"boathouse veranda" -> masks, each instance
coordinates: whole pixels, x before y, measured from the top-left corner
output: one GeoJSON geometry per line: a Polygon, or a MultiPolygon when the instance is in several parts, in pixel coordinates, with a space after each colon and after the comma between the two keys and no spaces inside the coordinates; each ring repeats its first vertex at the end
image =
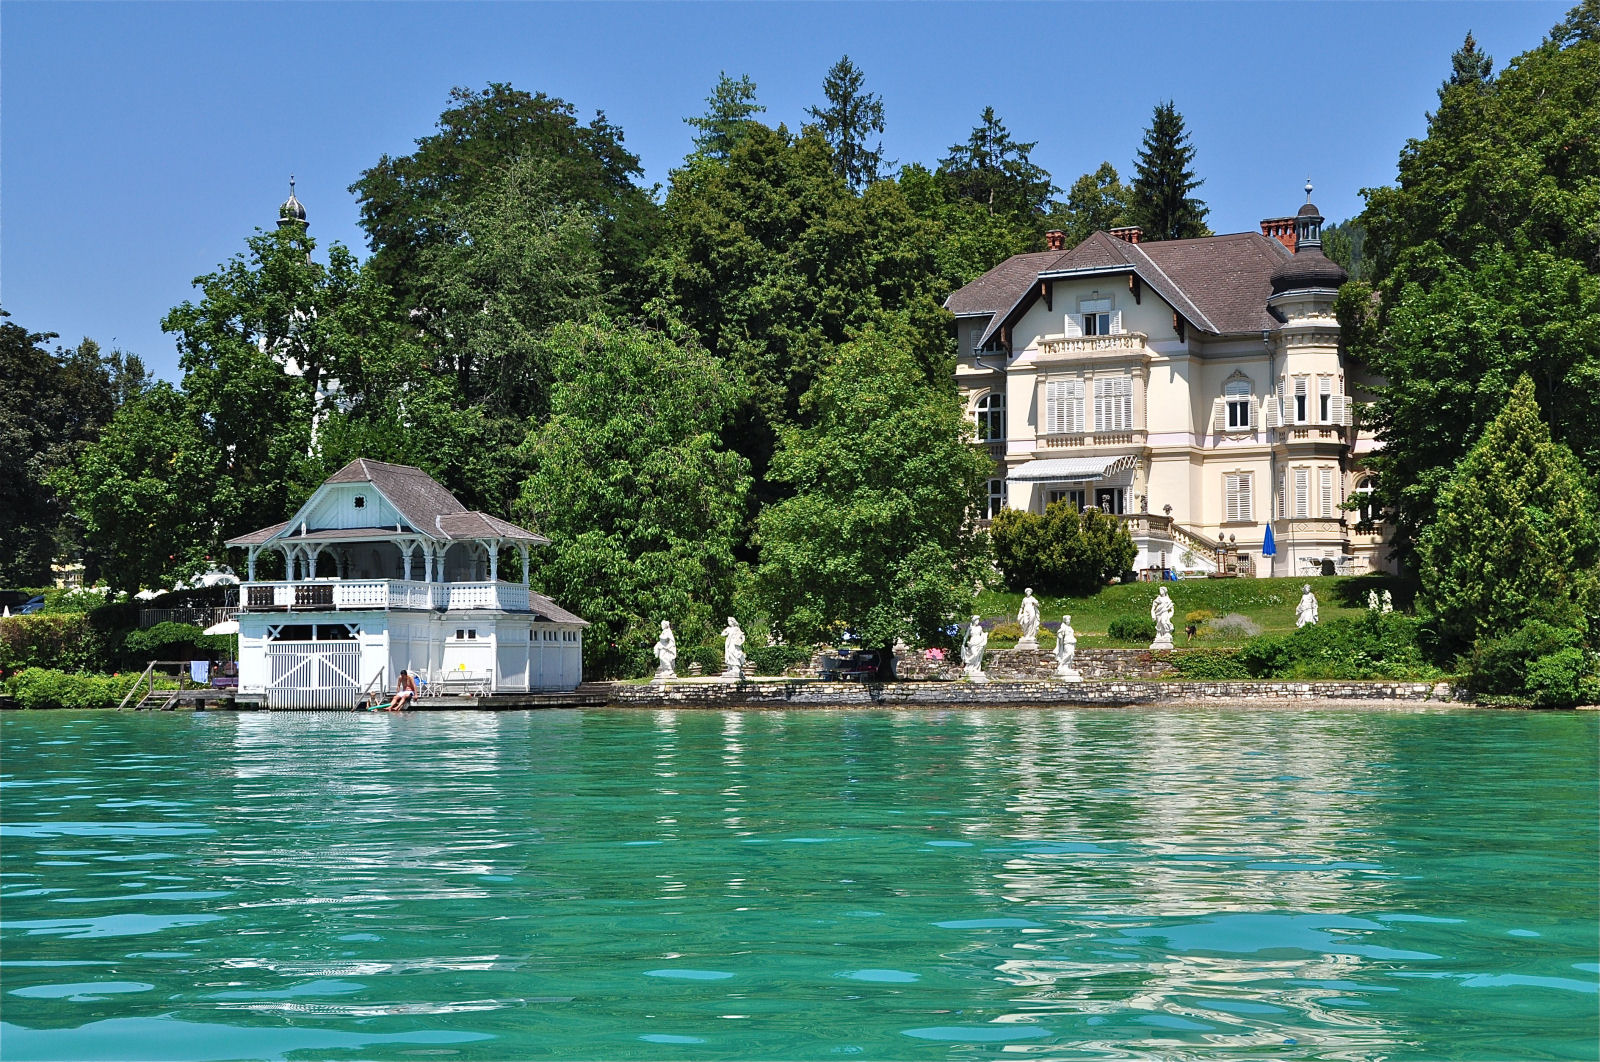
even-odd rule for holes
{"type": "Polygon", "coordinates": [[[288,521],[228,541],[246,552],[246,579],[239,594],[239,693],[260,695],[273,708],[340,708],[387,698],[403,669],[419,677],[426,693],[491,694],[573,690],[581,682],[583,621],[529,587],[529,550],[548,543],[542,536],[485,513],[469,511],[448,490],[417,468],[359,459],[326,480],[288,521]],[[520,559],[521,582],[500,579],[501,555],[512,549],[520,559]],[[269,552],[281,559],[284,579],[258,579],[259,561],[269,552]]]}

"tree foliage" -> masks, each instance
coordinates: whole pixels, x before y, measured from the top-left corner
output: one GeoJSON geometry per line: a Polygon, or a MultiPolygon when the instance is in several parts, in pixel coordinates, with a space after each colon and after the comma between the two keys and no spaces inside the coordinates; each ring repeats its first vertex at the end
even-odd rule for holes
{"type": "Polygon", "coordinates": [[[735,548],[742,538],[749,479],[748,463],[722,445],[719,436],[738,400],[737,384],[714,358],[691,341],[597,317],[587,323],[558,325],[546,342],[555,377],[549,417],[523,447],[531,470],[515,512],[552,541],[535,552],[533,578],[541,589],[593,624],[586,636],[585,665],[591,674],[623,674],[639,665],[661,619],[670,619],[687,645],[718,630],[734,590],[735,548]]]}
{"type": "Polygon", "coordinates": [[[1350,352],[1387,380],[1368,416],[1385,445],[1374,461],[1386,505],[1399,521],[1397,546],[1403,559],[1413,558],[1417,538],[1433,520],[1436,498],[1457,463],[1501,409],[1518,377],[1529,374],[1553,437],[1571,447],[1588,468],[1600,461],[1600,287],[1600,78],[1600,40],[1594,28],[1595,0],[1588,0],[1540,46],[1518,57],[1491,81],[1452,74],[1424,139],[1409,141],[1401,153],[1397,186],[1366,190],[1364,259],[1378,300],[1357,283],[1341,294],[1340,314],[1350,352]]]}
{"type": "Polygon", "coordinates": [[[1127,224],[1130,216],[1132,192],[1122,181],[1115,167],[1109,162],[1103,162],[1095,172],[1083,174],[1070,187],[1064,209],[1052,216],[1052,223],[1064,232],[1066,247],[1071,248],[1094,233],[1127,224]]]}
{"type": "Polygon", "coordinates": [[[51,561],[60,556],[75,557],[81,550],[80,534],[52,484],[53,475],[93,442],[121,402],[140,393],[149,384],[140,359],[116,350],[105,356],[95,342],[86,338],[75,348],[46,349],[54,333],[34,333],[6,319],[10,315],[0,310],[0,467],[6,471],[0,475],[0,584],[32,586],[51,582],[51,561]]]}
{"type": "Polygon", "coordinates": [[[1553,440],[1540,414],[1532,378],[1523,375],[1514,386],[1503,410],[1490,424],[1440,492],[1437,518],[1422,536],[1419,605],[1438,627],[1447,649],[1464,651],[1480,638],[1512,632],[1531,620],[1591,634],[1600,630],[1600,499],[1592,480],[1569,449],[1553,440]]]}
{"type": "Polygon", "coordinates": [[[504,194],[507,168],[518,162],[547,167],[564,203],[592,216],[597,227],[596,249],[614,301],[620,305],[646,297],[641,268],[653,243],[658,210],[648,191],[635,183],[643,174],[638,158],[624,147],[622,131],[599,112],[587,124],[579,122],[573,105],[542,93],[526,93],[503,83],[492,83],[482,90],[455,88],[433,134],[418,139],[411,155],[384,156],[349,188],[361,203],[361,222],[370,240],[374,273],[406,307],[422,305],[421,280],[428,272],[421,260],[428,248],[450,243],[459,237],[459,219],[482,196],[504,194]]]}
{"type": "Polygon", "coordinates": [[[1135,163],[1135,175],[1131,191],[1130,214],[1143,229],[1143,238],[1147,240],[1168,240],[1187,239],[1211,235],[1204,221],[1209,210],[1200,199],[1190,194],[1205,182],[1195,176],[1192,166],[1196,154],[1173,100],[1156,105],[1135,163]]]}
{"type": "Polygon", "coordinates": [[[705,158],[726,159],[747,130],[757,122],[755,116],[765,111],[765,107],[756,102],[756,84],[745,74],[735,80],[722,71],[711,95],[706,98],[707,109],[703,115],[684,119],[685,123],[697,130],[694,145],[695,153],[705,158]]]}
{"type": "Polygon", "coordinates": [[[1126,526],[1114,516],[1093,508],[1081,510],[1065,499],[1048,506],[1043,514],[1005,508],[992,522],[991,531],[996,559],[1007,586],[1014,591],[1030,587],[1052,596],[1079,596],[1091,594],[1130,568],[1138,551],[1126,526]]]}
{"type": "Polygon", "coordinates": [[[871,144],[874,135],[882,136],[885,126],[882,96],[864,91],[865,75],[845,54],[828,72],[823,85],[827,106],[807,108],[807,113],[814,120],[833,152],[834,170],[852,189],[858,190],[878,180],[884,161],[881,140],[871,144]]]}
{"type": "Polygon", "coordinates": [[[767,506],[758,517],[757,595],[769,611],[774,628],[790,641],[822,641],[848,630],[867,645],[887,651],[898,638],[931,638],[965,610],[985,565],[986,549],[973,520],[985,480],[993,468],[986,454],[969,444],[971,430],[950,384],[930,385],[907,352],[910,332],[903,318],[887,317],[839,348],[805,397],[808,427],[787,427],[771,473],[792,489],[794,495],[767,506]]]}

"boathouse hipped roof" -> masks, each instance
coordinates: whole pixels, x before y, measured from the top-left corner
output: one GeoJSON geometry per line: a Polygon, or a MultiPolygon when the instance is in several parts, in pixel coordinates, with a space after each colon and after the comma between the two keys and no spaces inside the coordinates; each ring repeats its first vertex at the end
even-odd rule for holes
{"type": "Polygon", "coordinates": [[[549,539],[489,514],[467,509],[451,492],[419,468],[361,458],[354,460],[330,476],[290,520],[227,540],[227,546],[255,546],[299,540],[362,539],[393,536],[398,533],[445,541],[494,539],[543,545],[549,539]],[[317,528],[308,526],[303,516],[332,484],[368,483],[385,497],[410,527],[401,533],[392,526],[317,528]]]}

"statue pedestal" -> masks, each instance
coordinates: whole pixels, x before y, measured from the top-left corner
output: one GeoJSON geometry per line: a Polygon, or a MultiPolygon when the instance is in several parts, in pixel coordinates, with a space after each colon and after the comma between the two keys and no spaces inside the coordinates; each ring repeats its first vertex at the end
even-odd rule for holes
{"type": "Polygon", "coordinates": [[[742,668],[730,668],[720,675],[720,681],[731,683],[739,683],[744,681],[744,674],[742,668]]]}
{"type": "Polygon", "coordinates": [[[1069,667],[1058,668],[1054,674],[1053,678],[1066,682],[1082,682],[1083,679],[1081,675],[1076,669],[1069,667]]]}
{"type": "Polygon", "coordinates": [[[1170,650],[1174,648],[1171,632],[1159,634],[1149,647],[1150,650],[1170,650]]]}
{"type": "Polygon", "coordinates": [[[965,678],[970,682],[982,684],[990,681],[988,676],[980,669],[972,668],[965,669],[965,678]]]}
{"type": "Polygon", "coordinates": [[[654,674],[651,681],[654,683],[660,683],[672,680],[676,678],[675,671],[669,667],[660,667],[654,674]]]}
{"type": "Polygon", "coordinates": [[[1020,650],[1038,650],[1039,646],[1036,636],[1024,636],[1015,644],[1015,649],[1020,650]]]}

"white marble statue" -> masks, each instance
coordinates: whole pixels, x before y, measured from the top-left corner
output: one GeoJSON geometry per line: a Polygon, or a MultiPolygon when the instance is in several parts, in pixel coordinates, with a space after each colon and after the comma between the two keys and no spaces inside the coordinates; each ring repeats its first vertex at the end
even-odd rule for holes
{"type": "Polygon", "coordinates": [[[1308,584],[1303,584],[1303,593],[1296,607],[1296,628],[1318,623],[1319,617],[1319,607],[1315,596],[1308,584]]]}
{"type": "Polygon", "coordinates": [[[1076,682],[1082,681],[1082,675],[1074,668],[1076,649],[1076,636],[1071,624],[1071,615],[1063,615],[1062,621],[1057,631],[1057,637],[1054,655],[1057,662],[1057,668],[1054,677],[1063,681],[1076,682]]]}
{"type": "Polygon", "coordinates": [[[746,654],[744,648],[746,637],[735,617],[728,617],[727,625],[721,633],[725,640],[724,656],[725,666],[724,678],[735,682],[743,680],[746,661],[746,654]]]}
{"type": "Polygon", "coordinates": [[[1174,628],[1173,620],[1175,607],[1163,585],[1159,590],[1150,610],[1150,616],[1155,623],[1156,635],[1149,648],[1153,650],[1173,649],[1172,635],[1174,628]]]}
{"type": "Polygon", "coordinates": [[[675,678],[675,665],[677,654],[676,640],[669,621],[662,620],[659,637],[652,650],[658,662],[658,667],[654,677],[655,682],[675,678]]]}
{"type": "Polygon", "coordinates": [[[1380,603],[1377,590],[1369,591],[1367,606],[1370,611],[1376,612],[1380,610],[1380,603]]]}
{"type": "Polygon", "coordinates": [[[1380,612],[1385,614],[1393,612],[1393,602],[1391,592],[1387,589],[1383,589],[1381,596],[1381,605],[1380,612]]]}
{"type": "Polygon", "coordinates": [[[1035,650],[1039,648],[1037,638],[1041,617],[1039,601],[1033,596],[1031,588],[1027,588],[1018,613],[1018,622],[1021,628],[1021,635],[1015,647],[1020,650],[1035,650]]]}
{"type": "Polygon", "coordinates": [[[976,683],[988,682],[988,678],[982,669],[984,652],[988,641],[988,636],[981,624],[979,616],[973,615],[960,651],[966,679],[976,683]]]}

